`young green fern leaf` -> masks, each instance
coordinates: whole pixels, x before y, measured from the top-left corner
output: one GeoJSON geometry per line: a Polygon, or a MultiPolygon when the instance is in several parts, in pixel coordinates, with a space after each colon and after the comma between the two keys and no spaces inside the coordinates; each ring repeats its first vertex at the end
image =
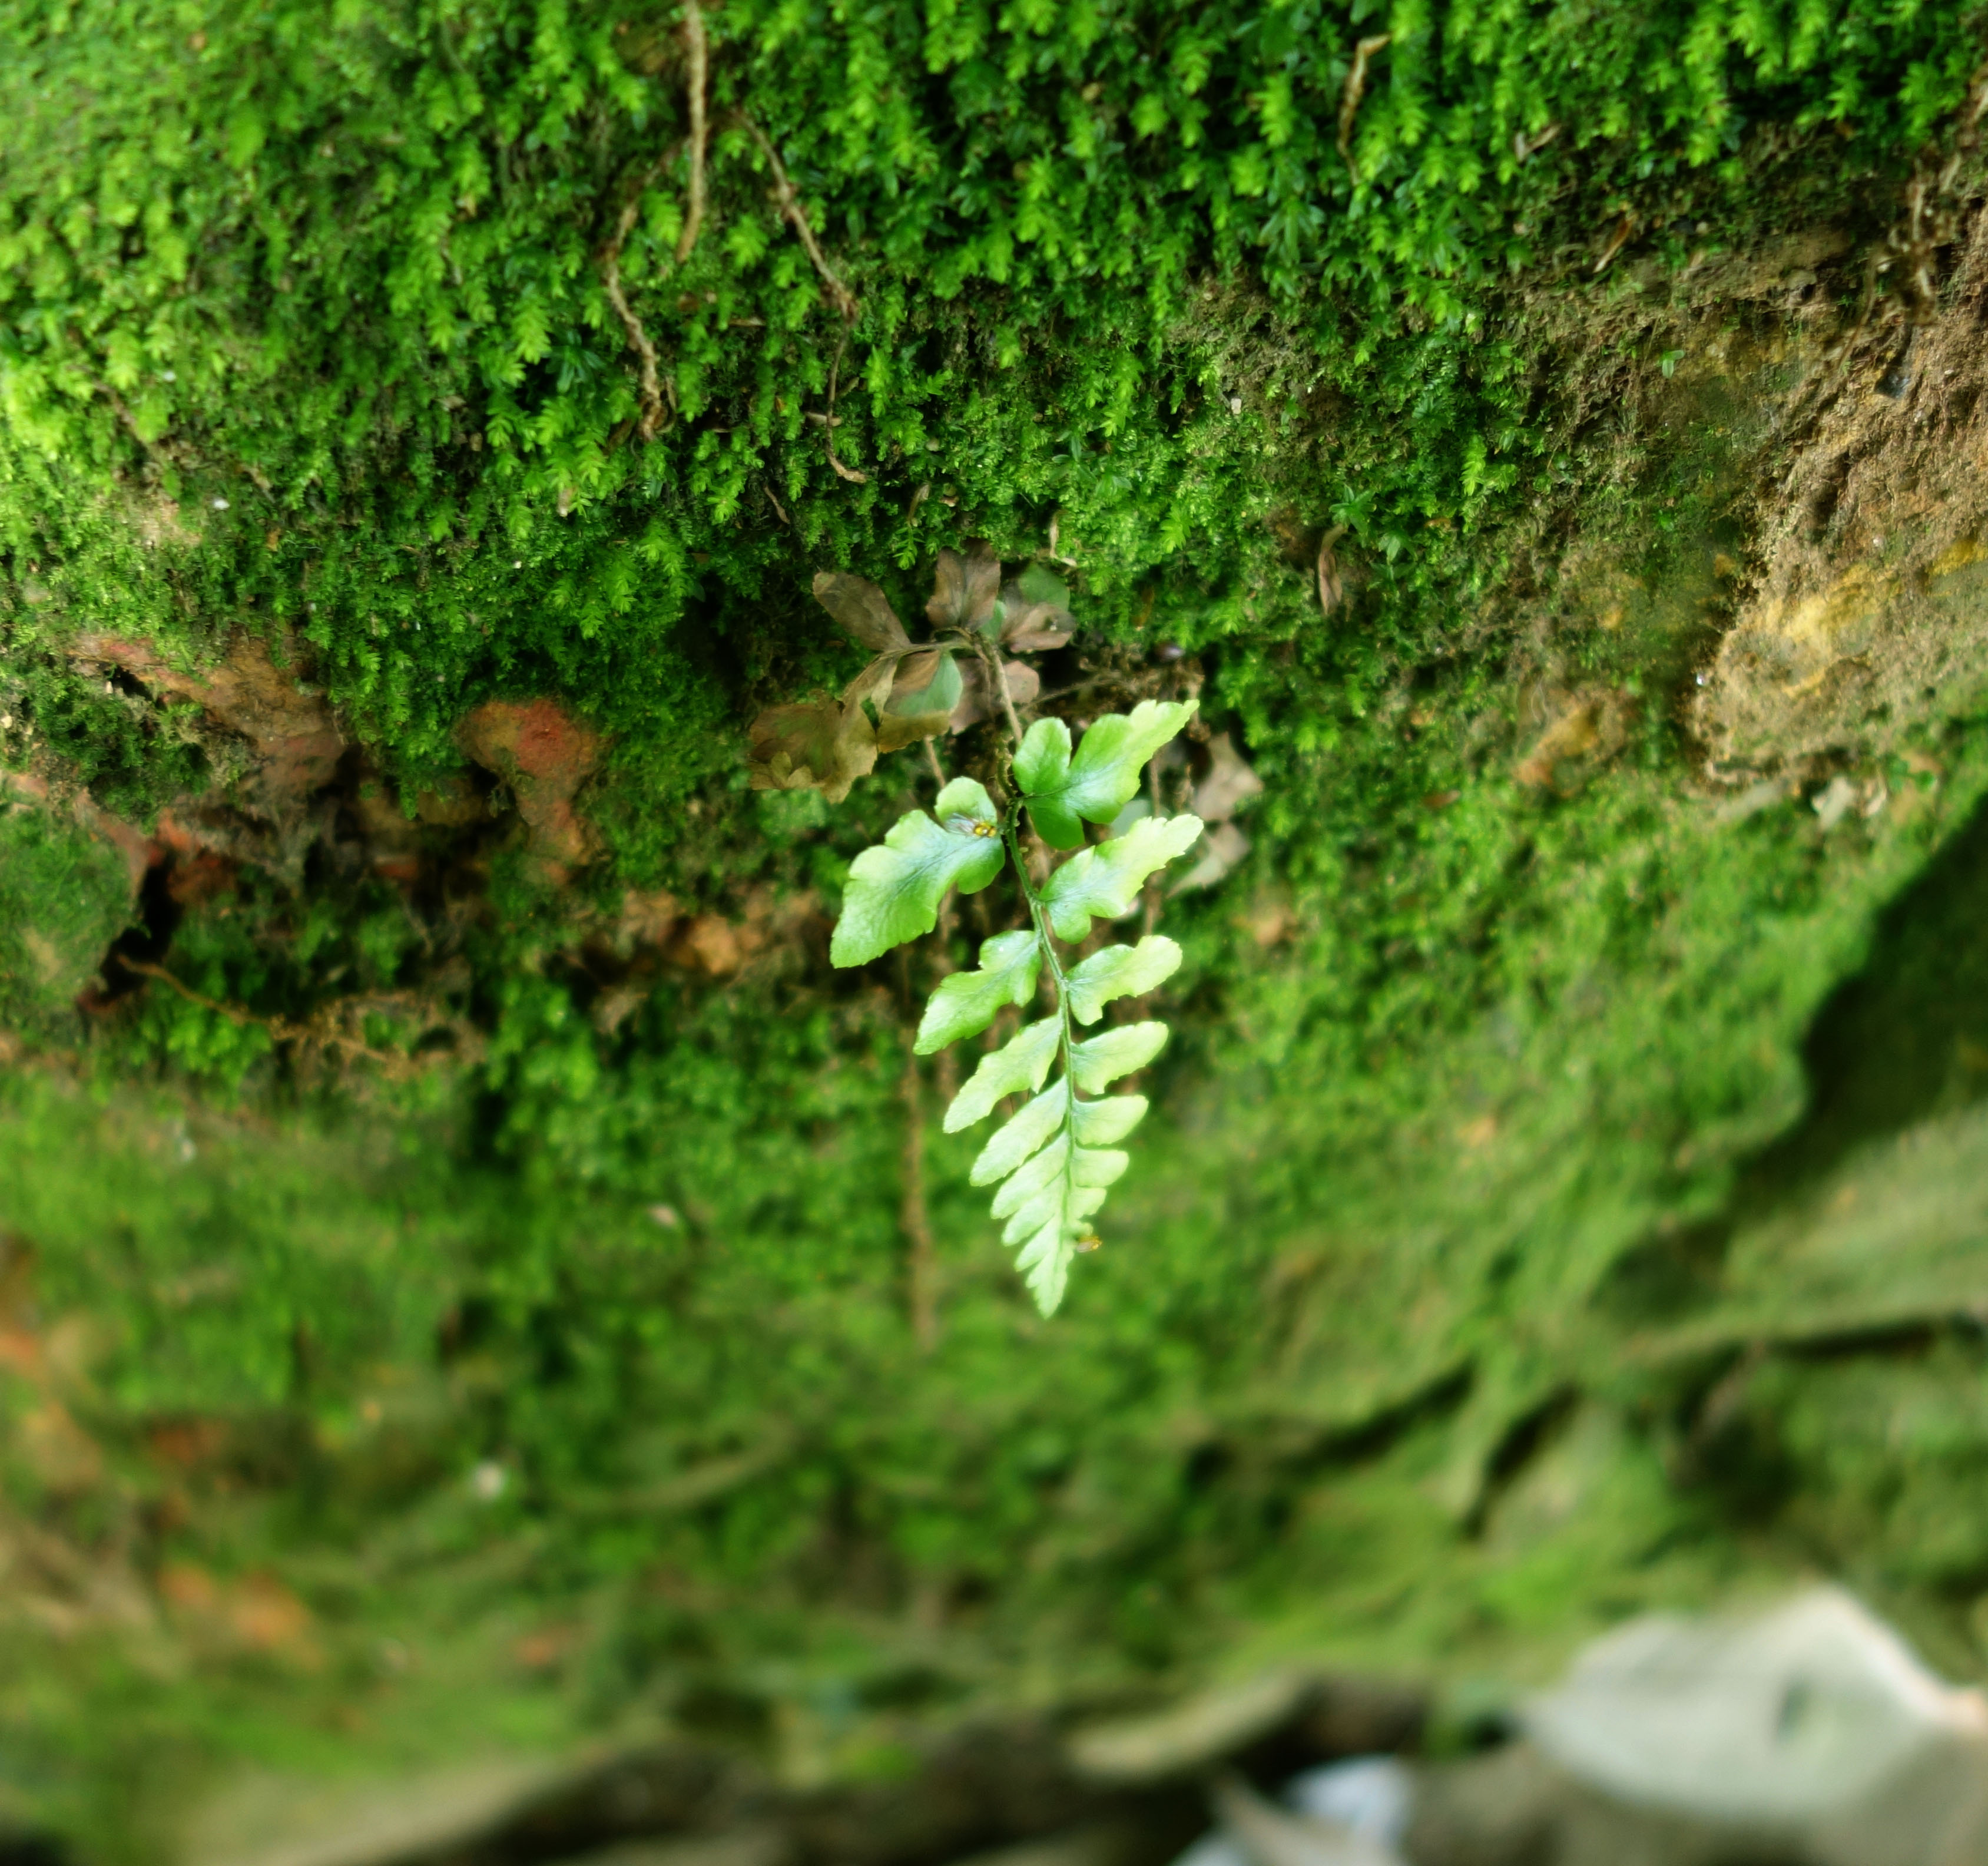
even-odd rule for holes
{"type": "Polygon", "coordinates": [[[1148,878],[1192,845],[1203,827],[1193,815],[1141,818],[1125,834],[1083,848],[1084,822],[1110,825],[1138,791],[1142,767],[1188,720],[1193,704],[1151,702],[1093,723],[1075,750],[1062,720],[1039,720],[1015,747],[1012,773],[1020,795],[1001,808],[975,781],[958,778],[942,788],[931,813],[911,812],[855,862],[830,950],[837,965],[858,965],[932,929],[948,888],[975,892],[1013,862],[1032,923],[983,943],[977,969],[945,977],[931,996],[915,1041],[918,1054],[930,1054],[986,1030],[1006,1006],[1028,1007],[1046,973],[1057,1008],[982,1058],[945,1115],[945,1130],[955,1133],[983,1121],[1009,1096],[1031,1098],[984,1146],[971,1171],[972,1184],[996,1187],[991,1210],[1043,1314],[1059,1307],[1076,1255],[1097,1244],[1091,1222],[1130,1160],[1117,1146],[1147,1112],[1143,1096],[1104,1094],[1112,1083],[1151,1063],[1168,1038],[1166,1025],[1154,1021],[1122,1025],[1079,1041],[1075,1027],[1097,1024],[1111,1001],[1151,992],[1179,967],[1181,948],[1163,935],[1104,948],[1066,970],[1057,944],[1084,940],[1095,919],[1117,919],[1131,911],[1148,878]],[[1018,832],[1023,809],[1045,843],[1075,852],[1036,887],[1022,858],[1018,832]]]}
{"type": "Polygon", "coordinates": [[[970,778],[959,778],[945,787],[935,802],[937,820],[920,811],[908,813],[888,832],[884,843],[864,851],[853,865],[843,909],[831,938],[831,960],[840,967],[865,963],[893,947],[933,930],[940,903],[950,886],[970,894],[987,886],[999,872],[1006,858],[994,806],[984,787],[970,778]]]}

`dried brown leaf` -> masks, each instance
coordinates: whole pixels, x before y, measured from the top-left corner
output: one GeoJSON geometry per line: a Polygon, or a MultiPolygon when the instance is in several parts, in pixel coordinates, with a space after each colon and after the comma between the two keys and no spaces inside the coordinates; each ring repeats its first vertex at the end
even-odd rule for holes
{"type": "Polygon", "coordinates": [[[1030,597],[1019,581],[1011,581],[1002,589],[1002,621],[1001,640],[1004,647],[1015,652],[1044,652],[1066,645],[1074,628],[1074,618],[1066,608],[1056,603],[1030,597]]]}
{"type": "Polygon", "coordinates": [[[896,658],[886,656],[872,662],[845,690],[840,702],[827,699],[771,709],[755,721],[749,733],[748,769],[754,789],[818,789],[832,803],[844,800],[855,781],[873,770],[880,749],[871,710],[889,690],[896,658]]]}
{"type": "Polygon", "coordinates": [[[831,803],[843,801],[856,779],[873,769],[877,754],[874,730],[860,708],[850,709],[833,700],[775,706],[761,715],[752,724],[747,764],[752,787],[756,790],[818,789],[831,803]]]}
{"type": "Polygon", "coordinates": [[[910,639],[881,590],[867,579],[842,573],[821,572],[813,579],[813,594],[840,626],[857,642],[877,653],[901,652],[911,647],[910,639]]]}
{"type": "MultiPolygon", "coordinates": [[[[962,695],[950,719],[948,729],[954,733],[960,732],[989,716],[982,667],[977,662],[962,669],[962,695]]],[[[1010,701],[1018,709],[1033,705],[1040,693],[1040,679],[1034,669],[1019,661],[1005,663],[1003,671],[1010,701]]]]}
{"type": "Polygon", "coordinates": [[[1235,747],[1228,733],[1211,737],[1207,747],[1211,760],[1210,768],[1195,787],[1192,805],[1194,813],[1210,824],[1227,821],[1241,802],[1262,792],[1264,784],[1235,747]]]}
{"type": "Polygon", "coordinates": [[[935,567],[934,591],[926,606],[926,614],[934,626],[970,632],[981,628],[991,615],[1000,589],[1000,564],[985,540],[972,540],[965,557],[948,549],[940,551],[935,567]]]}
{"type": "Polygon", "coordinates": [[[888,752],[945,733],[963,691],[962,672],[950,652],[941,649],[918,652],[898,661],[889,703],[880,716],[877,731],[879,750],[888,752]]]}

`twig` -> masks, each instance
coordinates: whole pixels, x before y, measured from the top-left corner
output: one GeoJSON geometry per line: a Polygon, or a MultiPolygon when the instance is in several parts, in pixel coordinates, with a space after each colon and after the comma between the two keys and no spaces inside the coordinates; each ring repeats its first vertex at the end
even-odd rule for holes
{"type": "Polygon", "coordinates": [[[1344,527],[1335,525],[1324,533],[1318,549],[1315,566],[1317,595],[1323,616],[1329,616],[1344,594],[1344,588],[1333,547],[1344,532],[1344,527]]]}
{"type": "Polygon", "coordinates": [[[130,972],[164,983],[184,999],[241,1027],[261,1028],[276,1041],[304,1043],[336,1047],[401,1074],[408,1072],[413,1059],[397,1053],[378,1050],[360,1039],[313,1025],[300,1025],[279,1015],[263,1016],[211,997],[189,987],[161,965],[119,953],[117,963],[130,972]]]}
{"type": "Polygon", "coordinates": [[[1529,137],[1523,130],[1515,134],[1513,144],[1515,157],[1519,162],[1523,163],[1556,141],[1560,134],[1561,126],[1557,121],[1548,124],[1535,137],[1529,137]]]}
{"type": "Polygon", "coordinates": [[[699,0],[685,0],[683,28],[688,66],[688,97],[690,124],[690,161],[686,219],[674,257],[680,266],[688,262],[695,248],[705,212],[707,132],[707,45],[699,0]]]}
{"type": "Polygon", "coordinates": [[[1360,40],[1355,48],[1354,56],[1344,86],[1339,117],[1337,147],[1357,181],[1357,174],[1351,152],[1352,134],[1357,110],[1364,96],[1369,59],[1389,45],[1392,33],[1382,33],[1360,40]]]}
{"type": "MultiPolygon", "coordinates": [[[[959,1056],[957,1047],[949,1046],[938,1052],[934,1059],[937,1090],[942,1105],[948,1108],[959,1092],[959,1056]]],[[[953,971],[949,946],[955,927],[952,896],[949,892],[942,903],[938,928],[939,937],[938,955],[935,966],[941,980],[953,971]]]]}
{"type": "Polygon", "coordinates": [[[681,152],[681,144],[659,160],[646,172],[619,217],[614,233],[602,250],[601,260],[604,288],[639,358],[642,412],[637,428],[644,442],[653,439],[665,423],[666,414],[656,348],[626,299],[618,268],[620,256],[639,215],[642,198],[658,174],[681,152]]]}
{"type": "Polygon", "coordinates": [[[1635,223],[1630,212],[1625,208],[1603,251],[1592,268],[1593,273],[1598,275],[1605,269],[1628,240],[1635,229],[1635,223]]]}
{"type": "Polygon", "coordinates": [[[783,217],[793,226],[840,315],[852,323],[859,312],[857,300],[828,265],[773,145],[753,120],[740,111],[735,119],[747,130],[768,161],[775,179],[778,204],[783,217]]]}
{"type": "Polygon", "coordinates": [[[1052,701],[1066,698],[1109,684],[1114,676],[1098,676],[1075,682],[1062,688],[1039,692],[1032,704],[1039,709],[1052,701]]]}
{"type": "MultiPolygon", "coordinates": [[[[941,980],[953,971],[951,943],[955,931],[954,896],[949,890],[942,899],[938,914],[936,942],[932,953],[933,970],[941,980]]],[[[950,1046],[939,1052],[934,1060],[936,1082],[942,1104],[949,1106],[959,1089],[956,1050],[950,1046]]],[[[948,781],[931,739],[921,741],[930,774],[941,791],[948,781]]]]}
{"type": "Polygon", "coordinates": [[[834,472],[844,481],[858,484],[867,484],[867,473],[844,466],[837,457],[834,445],[834,409],[838,384],[839,367],[847,341],[848,330],[845,326],[832,364],[827,412],[823,422],[828,462],[834,472]]]}
{"type": "Polygon", "coordinates": [[[1016,750],[1019,750],[1024,733],[1008,688],[1005,672],[995,652],[977,631],[969,638],[982,665],[983,679],[989,682],[990,691],[998,695],[1016,750]]]}
{"type": "Polygon", "coordinates": [[[637,1513],[645,1515],[698,1509],[718,1499],[777,1467],[797,1448],[798,1439],[791,1432],[781,1428],[756,1447],[708,1459],[645,1488],[599,1497],[575,1499],[566,1506],[586,1518],[608,1517],[637,1513]]]}

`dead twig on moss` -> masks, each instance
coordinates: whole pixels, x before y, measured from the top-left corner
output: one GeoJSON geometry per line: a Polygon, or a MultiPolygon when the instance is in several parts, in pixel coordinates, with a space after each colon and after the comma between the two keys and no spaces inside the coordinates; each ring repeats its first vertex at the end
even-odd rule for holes
{"type": "Polygon", "coordinates": [[[1631,213],[1625,208],[1592,269],[1593,274],[1598,275],[1604,270],[1631,237],[1635,230],[1635,222],[1631,213]]]}
{"type": "Polygon", "coordinates": [[[690,126],[688,139],[690,161],[685,222],[674,256],[679,266],[687,262],[695,249],[705,212],[707,137],[708,49],[700,0],[685,0],[683,29],[688,66],[687,90],[690,126]]]}
{"type": "Polygon", "coordinates": [[[1555,121],[1550,124],[1535,135],[1530,137],[1523,130],[1515,134],[1513,147],[1516,160],[1523,164],[1557,140],[1561,131],[1561,125],[1555,121]]]}
{"type": "Polygon", "coordinates": [[[1352,135],[1357,111],[1364,97],[1369,61],[1391,42],[1392,33],[1383,33],[1361,39],[1356,45],[1354,58],[1344,86],[1338,124],[1337,147],[1357,181],[1357,176],[1351,152],[1352,135]]]}
{"type": "Polygon", "coordinates": [[[838,385],[839,368],[847,342],[847,330],[845,327],[831,367],[827,412],[823,420],[828,462],[834,472],[844,481],[857,484],[867,484],[867,473],[845,466],[837,457],[834,443],[834,410],[838,385]]]}
{"type": "Polygon", "coordinates": [[[837,310],[845,320],[854,322],[858,310],[857,301],[828,264],[799,201],[798,196],[770,140],[750,117],[742,112],[736,113],[736,120],[748,131],[769,163],[776,185],[776,198],[782,215],[794,229],[837,310]]]}
{"type": "Polygon", "coordinates": [[[1343,598],[1344,585],[1334,547],[1344,533],[1344,527],[1334,526],[1324,534],[1317,550],[1315,567],[1317,595],[1322,616],[1329,616],[1343,598]]]}
{"type": "Polygon", "coordinates": [[[604,288],[639,361],[641,414],[637,425],[641,439],[647,442],[661,432],[669,418],[665,406],[658,351],[627,299],[619,272],[620,256],[639,215],[643,196],[663,169],[674,160],[684,145],[679,144],[646,171],[618,218],[614,234],[602,249],[600,259],[604,288]]]}
{"type": "MultiPolygon", "coordinates": [[[[164,967],[119,953],[117,962],[120,967],[135,974],[162,983],[186,1001],[228,1020],[238,1027],[261,1028],[276,1042],[298,1044],[320,1048],[333,1048],[370,1062],[402,1079],[415,1072],[420,1066],[414,1058],[399,1052],[380,1050],[363,1040],[331,1028],[322,1017],[302,1024],[278,1015],[263,1016],[210,997],[191,987],[164,967]]],[[[395,1002],[408,1002],[404,996],[397,996],[395,1002]]]]}

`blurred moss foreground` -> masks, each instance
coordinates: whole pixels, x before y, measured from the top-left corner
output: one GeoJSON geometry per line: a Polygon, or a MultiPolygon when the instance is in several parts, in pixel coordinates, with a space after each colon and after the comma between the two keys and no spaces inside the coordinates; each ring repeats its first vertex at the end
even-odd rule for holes
{"type": "MultiPolygon", "coordinates": [[[[759,1746],[793,1780],[889,1772],[909,1731],[988,1705],[1109,1702],[1300,1651],[1456,1681],[1528,1675],[1621,1613],[1807,1568],[1846,1576],[1956,1673],[1979,1671],[1988,1586],[1988,414],[1978,8],[1898,1],[1359,5],[714,5],[702,21],[705,204],[693,209],[695,33],[675,5],[10,2],[0,25],[0,1817],[56,1826],[92,1861],[152,1860],[211,1786],[252,1768],[336,1779],[381,1764],[544,1754],[648,1719],[759,1746]],[[1067,580],[1080,632],[1043,667],[1050,711],[1198,695],[1188,787],[1246,758],[1265,784],[1162,923],[1185,946],[1138,1175],[1053,1324],[1033,1319],[908,1046],[933,955],[839,974],[825,956],[846,863],[929,781],[915,755],[890,759],[842,806],[745,786],[746,723],[857,664],[806,592],[823,568],[874,577],[913,615],[935,553],[979,536],[1067,580]]],[[[979,726],[946,746],[952,769],[989,768],[979,726]]]]}

